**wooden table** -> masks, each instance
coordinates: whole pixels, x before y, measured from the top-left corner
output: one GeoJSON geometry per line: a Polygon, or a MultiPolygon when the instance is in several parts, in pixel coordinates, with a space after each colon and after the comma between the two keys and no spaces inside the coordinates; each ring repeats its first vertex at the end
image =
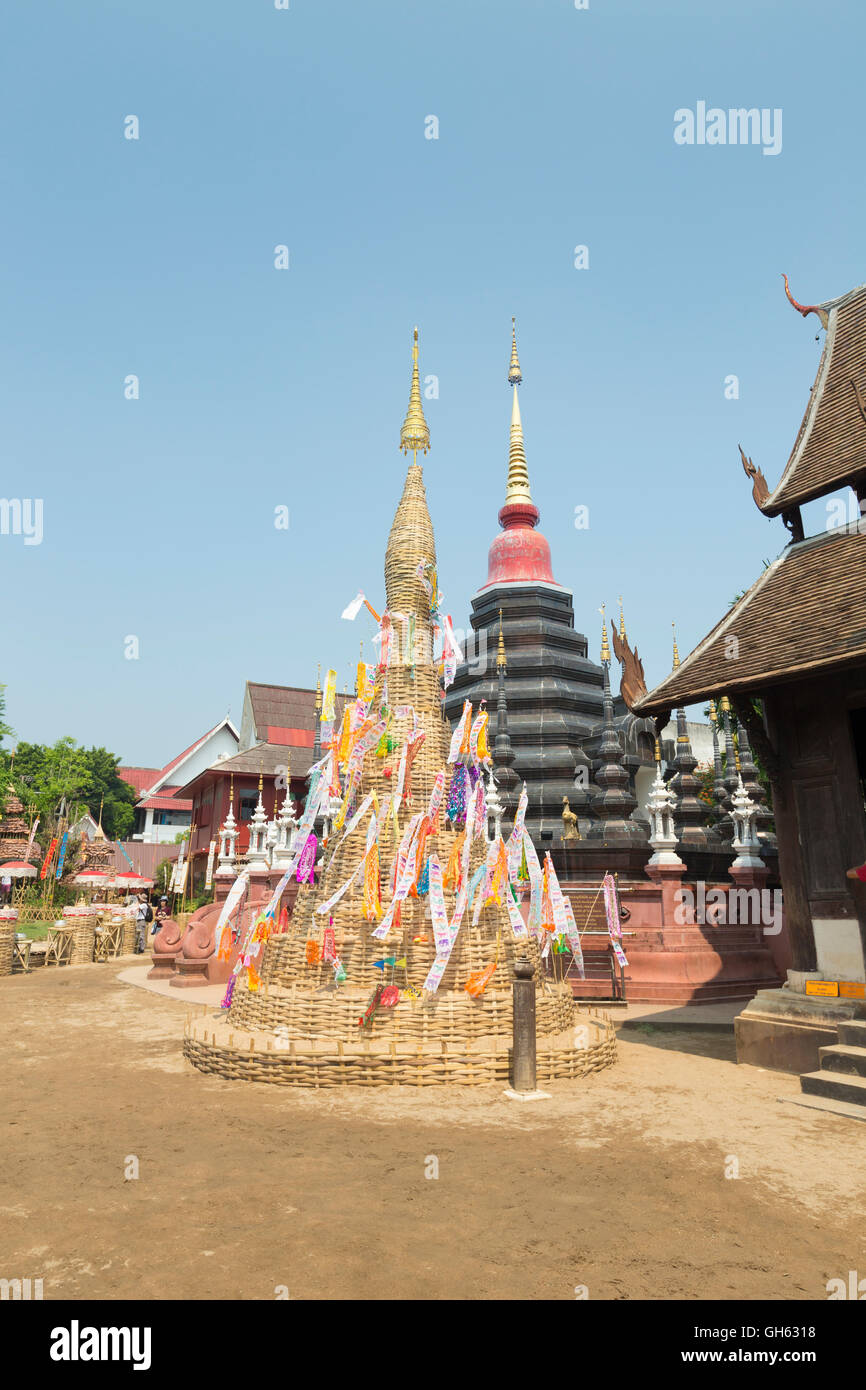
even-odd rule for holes
{"type": "Polygon", "coordinates": [[[16,933],[13,944],[13,971],[17,962],[25,973],[30,973],[30,967],[29,965],[32,943],[31,939],[22,933],[16,933]]]}
{"type": "Polygon", "coordinates": [[[63,922],[63,924],[49,927],[47,933],[47,948],[45,956],[45,966],[53,962],[59,965],[69,964],[72,951],[74,927],[63,922]]]}

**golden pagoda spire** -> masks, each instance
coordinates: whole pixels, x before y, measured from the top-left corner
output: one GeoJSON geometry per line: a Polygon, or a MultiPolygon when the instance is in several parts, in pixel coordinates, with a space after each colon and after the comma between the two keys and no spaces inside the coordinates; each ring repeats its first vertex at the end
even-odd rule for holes
{"type": "Polygon", "coordinates": [[[661,752],[660,741],[658,737],[655,738],[655,760],[658,767],[660,767],[661,757],[661,752]]]}
{"type": "Polygon", "coordinates": [[[500,607],[499,614],[499,632],[498,639],[497,668],[505,668],[507,664],[502,623],[502,611],[500,607]]]}
{"type": "Polygon", "coordinates": [[[413,461],[417,463],[417,451],[427,454],[430,444],[430,433],[424,414],[420,389],[419,373],[418,330],[416,325],[414,332],[412,353],[413,364],[409,403],[406,416],[401,429],[400,440],[400,447],[404,455],[411,450],[413,454],[413,461]]]}
{"type": "Polygon", "coordinates": [[[672,669],[675,670],[680,667],[680,658],[678,648],[676,635],[675,622],[672,620],[673,640],[673,665],[672,669]]]}
{"type": "Polygon", "coordinates": [[[603,602],[599,611],[602,616],[602,630],[601,659],[602,663],[611,661],[611,653],[608,640],[605,611],[606,606],[603,602]]]}
{"type": "Polygon", "coordinates": [[[619,624],[619,636],[621,640],[626,640],[626,631],[624,618],[623,600],[621,594],[618,599],[620,613],[619,624]]]}
{"type": "Polygon", "coordinates": [[[715,701],[710,698],[708,709],[709,720],[713,725],[717,724],[717,714],[715,701]]]}
{"type": "Polygon", "coordinates": [[[317,677],[315,695],[315,711],[318,716],[322,708],[321,669],[321,664],[317,662],[317,677]]]}
{"type": "Polygon", "coordinates": [[[516,339],[516,322],[514,317],[512,317],[512,351],[508,374],[508,383],[514,385],[519,385],[522,381],[522,375],[518,358],[516,339]]]}
{"type": "Polygon", "coordinates": [[[534,506],[531,494],[518,397],[518,385],[523,381],[517,354],[515,320],[512,318],[512,354],[507,378],[513,389],[513,401],[510,434],[509,461],[506,494],[506,506],[515,503],[526,503],[534,506]]]}

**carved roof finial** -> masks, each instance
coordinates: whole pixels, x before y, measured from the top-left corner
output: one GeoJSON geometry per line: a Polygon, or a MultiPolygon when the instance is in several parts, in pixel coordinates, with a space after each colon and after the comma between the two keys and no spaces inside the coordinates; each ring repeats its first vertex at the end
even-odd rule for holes
{"type": "Polygon", "coordinates": [[[811,313],[815,313],[823,322],[825,317],[825,311],[822,310],[822,306],[806,306],[799,303],[792,295],[789,288],[788,278],[786,274],[782,272],[785,288],[785,292],[788,299],[792,306],[804,317],[811,313]]]}
{"type": "Polygon", "coordinates": [[[676,635],[675,621],[672,621],[673,639],[673,670],[679,669],[680,663],[680,659],[676,635]]]}

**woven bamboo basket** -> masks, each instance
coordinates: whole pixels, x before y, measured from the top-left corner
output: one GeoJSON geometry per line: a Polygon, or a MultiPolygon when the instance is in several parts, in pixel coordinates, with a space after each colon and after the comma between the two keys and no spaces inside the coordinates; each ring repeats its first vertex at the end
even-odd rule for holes
{"type": "Polygon", "coordinates": [[[12,975],[14,953],[14,945],[16,926],[15,921],[0,921],[0,976],[12,975]]]}
{"type": "MultiPolygon", "coordinates": [[[[509,1039],[484,1037],[470,1041],[405,1044],[378,1042],[335,1043],[328,1039],[298,1040],[241,1031],[228,1022],[215,1023],[207,1016],[187,1021],[183,1045],[184,1056],[201,1071],[228,1079],[318,1088],[357,1086],[509,1085],[511,1078],[511,1048],[509,1039]]],[[[537,1083],[584,1078],[615,1063],[617,1052],[615,1027],[607,1016],[578,1014],[571,1029],[557,1036],[539,1037],[537,1045],[537,1083]],[[581,1035],[579,1045],[575,1045],[575,1028],[585,1029],[590,1042],[581,1035]]]]}
{"type": "Polygon", "coordinates": [[[74,965],[91,963],[94,957],[95,935],[97,920],[96,916],[81,916],[74,919],[75,923],[73,935],[73,943],[70,964],[74,965]]]}

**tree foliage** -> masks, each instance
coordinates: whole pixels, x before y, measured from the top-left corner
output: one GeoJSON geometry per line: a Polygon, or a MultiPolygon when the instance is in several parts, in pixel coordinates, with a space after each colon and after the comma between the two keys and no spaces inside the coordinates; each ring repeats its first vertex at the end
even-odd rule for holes
{"type": "Polygon", "coordinates": [[[5,721],[5,685],[0,685],[0,744],[5,737],[13,737],[13,731],[5,721]]]}
{"type": "Polygon", "coordinates": [[[87,810],[96,819],[102,813],[102,826],[110,840],[125,839],[131,832],[134,820],[135,789],[118,776],[119,759],[103,747],[86,749],[67,736],[50,746],[20,742],[13,757],[8,750],[0,748],[0,783],[3,793],[12,785],[28,809],[38,814],[43,828],[49,830],[61,814],[67,822],[73,822],[87,810]]]}

